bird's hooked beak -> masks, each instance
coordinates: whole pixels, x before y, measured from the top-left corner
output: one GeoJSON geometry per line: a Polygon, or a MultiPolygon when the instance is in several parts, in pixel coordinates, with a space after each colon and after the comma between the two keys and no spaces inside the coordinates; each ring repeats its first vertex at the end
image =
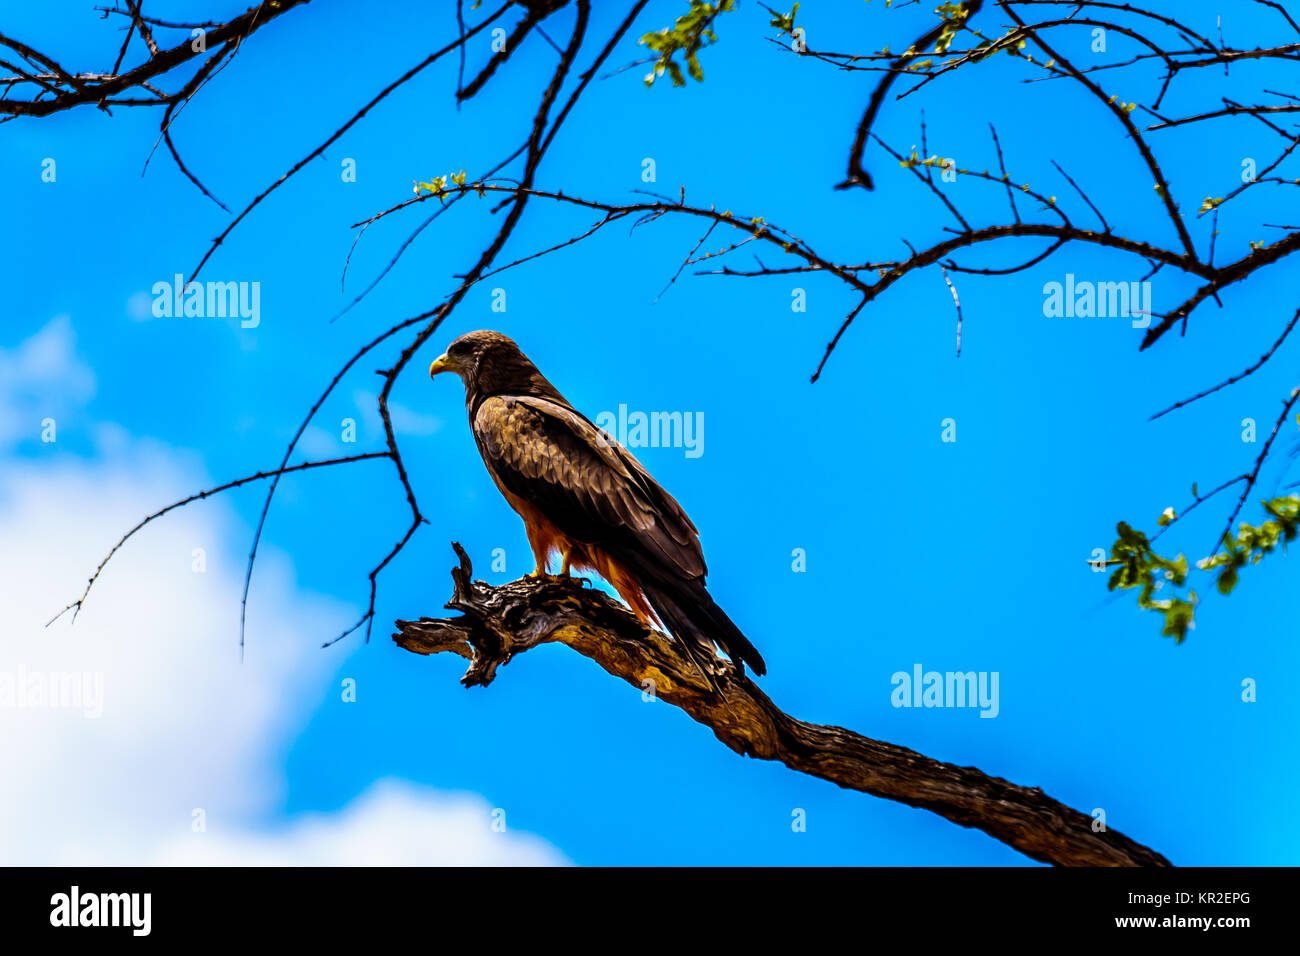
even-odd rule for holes
{"type": "Polygon", "coordinates": [[[431,379],[440,373],[449,371],[458,372],[458,368],[448,356],[444,353],[431,363],[429,371],[431,379]]]}

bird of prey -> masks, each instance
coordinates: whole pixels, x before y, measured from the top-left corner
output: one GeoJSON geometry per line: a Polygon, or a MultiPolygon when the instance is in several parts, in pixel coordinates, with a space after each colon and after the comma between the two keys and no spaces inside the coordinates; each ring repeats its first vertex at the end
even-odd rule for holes
{"type": "Polygon", "coordinates": [[[707,571],[696,528],[677,501],[655,481],[633,455],[573,407],[506,335],[481,329],[458,337],[430,367],[430,376],[454,371],[464,382],[469,423],[480,454],[496,486],[523,520],[536,563],[535,576],[547,575],[552,551],[561,554],[563,576],[574,570],[594,571],[611,584],[643,623],[667,628],[699,667],[698,651],[711,652],[716,642],[743,673],[742,660],[761,676],[767,669],[759,652],[710,596],[704,583],[707,571]]]}

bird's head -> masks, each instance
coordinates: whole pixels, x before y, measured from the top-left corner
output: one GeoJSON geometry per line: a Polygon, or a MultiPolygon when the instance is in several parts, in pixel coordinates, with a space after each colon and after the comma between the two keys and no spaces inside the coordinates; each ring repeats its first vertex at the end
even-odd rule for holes
{"type": "Polygon", "coordinates": [[[430,365],[430,378],[444,372],[454,372],[463,380],[468,394],[483,397],[499,394],[559,395],[512,339],[496,331],[478,330],[461,335],[450,344],[445,352],[430,365]]]}

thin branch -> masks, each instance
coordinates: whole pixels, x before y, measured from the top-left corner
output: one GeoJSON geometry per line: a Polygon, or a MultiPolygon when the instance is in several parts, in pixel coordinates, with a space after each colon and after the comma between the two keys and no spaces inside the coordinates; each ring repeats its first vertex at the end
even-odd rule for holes
{"type": "MultiPolygon", "coordinates": [[[[842,189],[860,185],[869,190],[873,188],[872,179],[863,166],[863,158],[868,138],[885,97],[898,75],[925,50],[939,38],[948,24],[946,20],[919,37],[904,54],[895,60],[887,74],[878,82],[858,126],[854,142],[850,152],[847,178],[836,187],[842,189]]],[[[967,0],[963,5],[964,15],[963,22],[968,23],[982,8],[983,0],[967,0]]]]}
{"type": "Polygon", "coordinates": [[[429,56],[384,88],[322,143],[254,198],[213,241],[191,274],[189,281],[193,281],[207,262],[228,236],[249,213],[273,192],[307,164],[320,155],[391,93],[449,52],[455,49],[496,20],[511,5],[507,3],[480,24],[429,56]]]}
{"type": "Polygon", "coordinates": [[[51,624],[72,609],[74,621],[95,583],[111,559],[129,539],[151,522],[183,506],[244,485],[256,481],[289,473],[333,465],[344,464],[370,459],[390,457],[388,452],[374,452],[327,460],[301,463],[270,471],[260,472],[196,493],[170,504],[147,516],[140,521],[117,541],[100,563],[90,578],[81,596],[58,613],[46,625],[51,624]]]}
{"type": "Polygon", "coordinates": [[[1022,20],[1007,0],[999,0],[999,5],[1035,42],[1039,47],[1107,107],[1126,130],[1156,181],[1157,192],[1188,256],[1195,257],[1194,247],[1164,174],[1152,152],[1126,110],[1117,103],[1114,96],[1109,97],[1090,79],[1075,67],[1022,20]]]}
{"type": "Polygon", "coordinates": [[[1188,405],[1248,377],[1265,364],[1285,341],[1300,319],[1300,308],[1296,312],[1274,344],[1261,356],[1259,360],[1243,371],[1227,379],[1188,398],[1177,402],[1150,417],[1148,421],[1153,421],[1163,416],[1188,405]]]}
{"type": "Polygon", "coordinates": [[[1292,390],[1288,399],[1284,402],[1282,411],[1276,420],[1273,429],[1256,459],[1252,471],[1248,473],[1243,491],[1228,518],[1223,532],[1211,553],[1217,551],[1219,544],[1229,542],[1232,526],[1244,505],[1247,498],[1257,483],[1260,472],[1272,446],[1283,424],[1289,417],[1291,410],[1300,398],[1300,385],[1292,390]]]}
{"type": "Polygon", "coordinates": [[[940,267],[945,282],[952,296],[957,315],[956,338],[956,356],[960,359],[961,351],[963,318],[961,305],[957,290],[948,275],[947,268],[940,267]]]}
{"type": "MultiPolygon", "coordinates": [[[[208,45],[216,47],[230,40],[244,37],[309,0],[264,0],[264,2],[223,24],[218,24],[206,32],[204,48],[198,48],[188,37],[177,45],[152,56],[138,67],[125,73],[91,79],[71,75],[52,60],[0,32],[0,46],[6,46],[22,55],[35,57],[71,89],[58,91],[57,95],[47,100],[23,100],[7,99],[0,102],[0,113],[29,116],[45,116],[82,105],[99,105],[127,90],[169,73],[181,65],[204,54],[208,45]]],[[[152,101],[157,105],[166,105],[168,98],[152,101]]]]}

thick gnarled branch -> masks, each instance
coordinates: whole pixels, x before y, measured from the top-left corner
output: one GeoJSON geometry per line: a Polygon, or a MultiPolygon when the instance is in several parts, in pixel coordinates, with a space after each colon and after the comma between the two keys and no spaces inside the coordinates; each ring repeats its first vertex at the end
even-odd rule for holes
{"type": "Polygon", "coordinates": [[[1071,866],[1169,866],[1164,856],[1113,830],[1094,832],[1092,818],[1052,799],[1037,788],[1023,787],[972,768],[945,763],[895,745],[867,738],[844,728],[808,723],[785,714],[749,679],[718,658],[704,663],[719,688],[716,694],[692,662],[669,637],[644,627],[630,612],[603,593],[571,578],[526,578],[496,587],[472,579],[472,565],[460,544],[453,544],[461,564],[452,571],[455,592],[446,606],[463,614],[456,618],[396,622],[395,643],[417,654],[455,653],[471,661],[461,683],[486,686],[512,657],[542,643],[562,643],[596,662],[609,673],[683,710],[738,754],[785,763],[789,768],[856,790],[930,810],[960,825],[977,828],[1038,861],[1071,866]]]}

